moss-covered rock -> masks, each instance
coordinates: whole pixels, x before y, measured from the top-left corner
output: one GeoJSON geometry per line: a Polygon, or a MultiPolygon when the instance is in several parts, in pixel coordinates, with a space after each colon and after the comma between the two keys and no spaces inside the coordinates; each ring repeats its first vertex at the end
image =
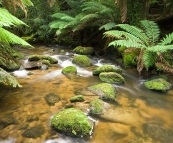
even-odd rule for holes
{"type": "Polygon", "coordinates": [[[162,78],[157,78],[159,79],[155,79],[148,81],[144,82],[144,86],[149,89],[154,90],[160,91],[164,92],[170,89],[171,88],[171,84],[164,79],[162,78]]]}
{"type": "Polygon", "coordinates": [[[41,60],[42,64],[44,64],[48,66],[49,67],[51,67],[52,66],[49,60],[41,60]]]}
{"type": "Polygon", "coordinates": [[[124,81],[124,77],[123,77],[119,74],[115,72],[103,72],[99,74],[99,76],[100,80],[105,82],[112,83],[124,83],[125,79],[124,81]]]}
{"type": "Polygon", "coordinates": [[[62,71],[62,73],[66,75],[71,74],[77,74],[77,70],[76,67],[72,66],[69,66],[65,67],[62,71]]]}
{"type": "Polygon", "coordinates": [[[89,90],[98,95],[99,95],[101,99],[110,100],[114,100],[116,96],[116,90],[111,84],[107,83],[102,83],[100,84],[99,84],[88,87],[89,90]]]}
{"type": "Polygon", "coordinates": [[[137,64],[137,59],[136,61],[138,54],[139,56],[139,51],[140,53],[139,49],[135,48],[129,48],[125,50],[124,51],[123,56],[123,60],[124,66],[125,68],[130,67],[136,66],[137,64]]]}
{"type": "Polygon", "coordinates": [[[88,67],[92,65],[92,62],[91,61],[87,56],[83,55],[80,55],[76,56],[73,58],[72,63],[73,63],[81,67],[88,67]]]}
{"type": "Polygon", "coordinates": [[[72,102],[83,102],[84,100],[84,96],[82,95],[77,95],[70,98],[71,103],[72,102]]]}
{"type": "Polygon", "coordinates": [[[87,47],[77,46],[73,51],[78,54],[85,55],[90,55],[94,54],[94,48],[92,47],[87,47]]]}
{"type": "Polygon", "coordinates": [[[103,112],[103,101],[99,99],[96,99],[90,102],[90,113],[95,114],[102,114],[103,112]]]}
{"type": "Polygon", "coordinates": [[[93,69],[93,75],[98,75],[103,72],[113,72],[120,73],[121,75],[122,71],[122,70],[111,65],[102,65],[104,66],[95,67],[97,68],[93,69]]]}
{"type": "Polygon", "coordinates": [[[51,121],[51,125],[56,129],[59,131],[68,135],[75,136],[88,136],[92,128],[92,124],[90,122],[88,118],[81,110],[73,108],[68,108],[54,115],[51,121]]]}
{"type": "Polygon", "coordinates": [[[46,60],[50,61],[51,64],[57,64],[58,62],[58,60],[52,57],[43,55],[33,55],[29,56],[28,60],[31,61],[37,61],[42,60],[46,60]]]}

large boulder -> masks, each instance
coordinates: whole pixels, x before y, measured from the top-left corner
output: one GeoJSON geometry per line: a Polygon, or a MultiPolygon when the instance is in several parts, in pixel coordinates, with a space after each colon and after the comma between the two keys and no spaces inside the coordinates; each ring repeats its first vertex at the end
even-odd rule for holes
{"type": "Polygon", "coordinates": [[[92,65],[92,62],[91,61],[87,56],[83,55],[80,55],[76,56],[73,58],[72,63],[73,63],[81,67],[88,67],[92,65]]]}
{"type": "Polygon", "coordinates": [[[119,74],[115,72],[103,72],[99,74],[99,76],[100,80],[106,82],[114,84],[115,83],[124,83],[125,79],[124,81],[124,77],[123,77],[119,74]]]}
{"type": "Polygon", "coordinates": [[[164,92],[170,89],[171,88],[171,84],[164,79],[162,78],[157,78],[159,79],[155,79],[148,81],[144,82],[144,86],[149,89],[154,90],[160,91],[164,92]]]}
{"type": "Polygon", "coordinates": [[[72,66],[68,66],[64,68],[63,67],[62,73],[66,75],[73,74],[77,74],[77,70],[76,67],[72,66]]]}
{"type": "Polygon", "coordinates": [[[104,65],[102,66],[96,67],[93,71],[93,75],[98,75],[103,72],[115,72],[121,74],[122,72],[122,70],[111,65],[104,65]]]}
{"type": "Polygon", "coordinates": [[[100,83],[102,84],[98,84],[88,87],[88,91],[89,90],[94,93],[100,96],[101,99],[108,100],[114,100],[116,96],[116,90],[111,84],[107,83],[100,83]]]}
{"type": "Polygon", "coordinates": [[[87,136],[89,135],[92,128],[92,124],[87,116],[81,110],[73,108],[68,108],[54,115],[51,121],[51,125],[56,129],[61,132],[71,136],[87,136]]]}
{"type": "Polygon", "coordinates": [[[87,47],[77,46],[73,51],[78,54],[85,55],[93,55],[94,53],[94,48],[92,47],[87,47]]]}

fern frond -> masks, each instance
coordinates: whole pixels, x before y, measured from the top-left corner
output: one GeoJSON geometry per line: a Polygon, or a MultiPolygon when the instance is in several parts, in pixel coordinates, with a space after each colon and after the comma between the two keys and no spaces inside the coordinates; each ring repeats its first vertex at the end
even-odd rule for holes
{"type": "Polygon", "coordinates": [[[26,6],[33,6],[35,5],[31,2],[33,1],[27,0],[22,0],[22,3],[26,6]]]}
{"type": "Polygon", "coordinates": [[[143,59],[143,63],[145,67],[147,70],[155,64],[156,60],[156,58],[157,54],[153,52],[146,50],[145,50],[143,54],[142,61],[143,59]]]}
{"type": "Polygon", "coordinates": [[[173,49],[173,45],[155,45],[157,46],[148,47],[147,49],[148,51],[152,51],[157,53],[166,52],[168,50],[169,50],[173,49]]]}
{"type": "Polygon", "coordinates": [[[160,30],[158,24],[153,21],[143,20],[141,21],[140,21],[143,27],[145,32],[149,39],[152,43],[153,44],[155,44],[158,40],[160,34],[160,30]]]}
{"type": "Polygon", "coordinates": [[[99,15],[95,13],[91,14],[88,14],[84,16],[84,17],[79,20],[83,21],[87,21],[92,19],[96,19],[99,18],[99,15]]]}
{"type": "Polygon", "coordinates": [[[26,27],[26,24],[14,16],[9,13],[6,9],[0,8],[0,26],[4,26],[9,27],[13,25],[13,26],[18,25],[25,25],[26,27]]]}
{"type": "Polygon", "coordinates": [[[68,16],[66,15],[68,14],[59,12],[57,13],[56,13],[52,15],[50,15],[54,18],[60,19],[65,16],[68,16]]]}
{"type": "Polygon", "coordinates": [[[129,33],[135,36],[136,37],[137,37],[146,43],[147,43],[147,39],[148,39],[141,29],[138,28],[134,26],[132,26],[128,24],[118,24],[117,27],[119,27],[129,33]]]}
{"type": "Polygon", "coordinates": [[[115,47],[120,46],[124,46],[128,48],[133,47],[138,48],[142,48],[140,49],[145,48],[144,45],[143,45],[131,40],[116,40],[111,42],[110,42],[108,46],[114,46],[115,47]]]}
{"type": "Polygon", "coordinates": [[[137,37],[136,37],[133,35],[129,33],[124,31],[115,30],[111,30],[104,33],[105,38],[106,37],[109,37],[119,39],[124,39],[132,41],[135,41],[137,43],[138,42],[139,43],[143,43],[143,41],[142,41],[137,37]]]}
{"type": "Polygon", "coordinates": [[[3,83],[7,85],[12,85],[14,87],[22,87],[13,76],[12,76],[7,72],[1,68],[0,69],[0,83],[3,83]]]}
{"type": "Polygon", "coordinates": [[[0,42],[13,43],[20,44],[20,45],[32,47],[31,45],[19,37],[10,32],[6,30],[1,27],[0,28],[0,33],[1,31],[0,36],[0,42]]]}
{"type": "Polygon", "coordinates": [[[110,23],[107,23],[101,26],[99,29],[100,30],[104,28],[105,30],[109,30],[115,27],[116,27],[116,23],[112,22],[108,22],[110,23]]]}
{"type": "Polygon", "coordinates": [[[160,41],[159,45],[164,45],[171,44],[171,43],[173,40],[173,33],[166,35],[165,39],[164,37],[162,41],[161,39],[161,43],[160,41]]]}

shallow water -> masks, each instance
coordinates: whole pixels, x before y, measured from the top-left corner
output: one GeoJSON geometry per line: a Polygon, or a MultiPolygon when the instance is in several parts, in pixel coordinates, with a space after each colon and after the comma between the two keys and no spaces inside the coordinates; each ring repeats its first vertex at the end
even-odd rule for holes
{"type": "MultiPolygon", "coordinates": [[[[101,117],[95,116],[91,116],[95,121],[95,125],[93,133],[89,139],[68,137],[53,130],[50,125],[50,121],[52,116],[59,111],[61,111],[70,102],[69,98],[75,95],[76,91],[101,82],[98,77],[92,75],[92,68],[81,68],[77,67],[78,72],[78,76],[68,77],[61,73],[62,68],[72,65],[71,61],[74,55],[70,48],[54,47],[50,47],[48,48],[43,46],[35,49],[19,49],[27,56],[34,54],[41,54],[53,56],[60,62],[47,70],[33,70],[28,71],[23,69],[13,72],[14,76],[18,79],[19,83],[24,87],[20,88],[10,88],[0,84],[1,91],[0,94],[0,105],[0,119],[8,124],[7,126],[0,124],[0,143],[169,143],[173,142],[173,89],[163,93],[148,90],[143,87],[143,82],[149,78],[145,75],[139,76],[135,69],[123,69],[123,75],[125,78],[125,84],[119,85],[113,84],[117,91],[116,101],[112,106],[107,115],[101,117]],[[44,133],[40,137],[34,138],[26,138],[21,135],[25,132],[25,130],[26,130],[36,126],[42,126],[44,129],[44,133]],[[53,94],[51,93],[58,95],[61,100],[53,106],[48,105],[44,98],[48,94],[53,94]],[[28,76],[28,72],[34,73],[28,76]],[[62,48],[65,52],[61,53],[62,48]]],[[[105,64],[106,63],[110,63],[118,67],[120,67],[115,62],[105,58],[91,57],[96,66],[105,64]]],[[[84,103],[76,103],[75,107],[80,109],[85,112],[89,111],[87,102],[91,101],[92,97],[86,95],[84,103]]],[[[173,84],[173,80],[171,75],[168,75],[169,79],[169,82],[173,84]]]]}

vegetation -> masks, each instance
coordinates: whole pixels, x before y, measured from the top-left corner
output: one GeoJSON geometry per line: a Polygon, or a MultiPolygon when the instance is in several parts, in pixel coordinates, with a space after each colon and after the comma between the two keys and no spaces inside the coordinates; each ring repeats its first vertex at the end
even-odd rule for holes
{"type": "Polygon", "coordinates": [[[137,26],[132,26],[128,24],[118,24],[117,27],[118,27],[122,30],[111,30],[104,33],[105,36],[115,38],[115,40],[111,42],[110,42],[109,46],[113,46],[116,47],[120,46],[124,46],[128,48],[134,47],[135,48],[139,48],[140,50],[139,57],[138,55],[137,62],[137,69],[140,74],[144,67],[147,70],[151,67],[157,62],[163,62],[159,59],[163,59],[162,53],[167,51],[173,49],[173,47],[171,43],[173,40],[173,33],[167,35],[161,40],[159,36],[160,36],[160,30],[158,24],[153,21],[143,20],[141,22],[141,28],[135,27],[137,26]]]}

